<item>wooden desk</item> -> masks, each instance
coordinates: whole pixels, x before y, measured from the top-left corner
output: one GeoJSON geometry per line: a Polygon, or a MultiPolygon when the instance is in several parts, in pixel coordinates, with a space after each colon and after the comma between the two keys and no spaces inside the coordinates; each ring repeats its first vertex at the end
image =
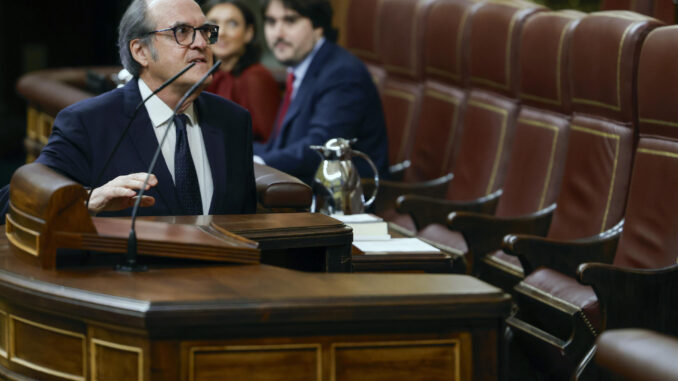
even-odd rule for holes
{"type": "Polygon", "coordinates": [[[218,380],[226,379],[367,380],[493,380],[501,378],[503,322],[510,310],[510,297],[499,290],[471,277],[454,275],[369,274],[333,274],[300,272],[264,265],[203,265],[186,268],[153,268],[143,273],[119,273],[107,268],[78,268],[41,270],[12,253],[3,232],[0,236],[0,375],[13,379],[68,380],[218,380]]]}

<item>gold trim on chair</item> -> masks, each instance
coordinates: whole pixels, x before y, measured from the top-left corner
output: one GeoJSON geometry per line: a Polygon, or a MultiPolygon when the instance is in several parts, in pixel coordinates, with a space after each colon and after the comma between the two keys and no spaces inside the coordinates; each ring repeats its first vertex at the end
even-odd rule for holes
{"type": "Polygon", "coordinates": [[[562,105],[562,80],[561,76],[562,66],[562,58],[565,36],[572,23],[576,22],[579,18],[574,15],[553,13],[543,13],[534,17],[544,16],[551,17],[558,17],[570,19],[572,20],[565,24],[560,34],[556,66],[556,99],[553,99],[526,93],[519,93],[519,97],[524,99],[560,106],[562,105]]]}
{"type": "Polygon", "coordinates": [[[468,105],[477,107],[500,114],[502,117],[501,130],[497,152],[494,160],[491,174],[486,191],[486,195],[493,193],[493,188],[501,157],[503,152],[508,116],[508,111],[499,107],[481,102],[476,100],[469,100],[468,105]]]}
{"type": "Polygon", "coordinates": [[[523,123],[531,126],[548,129],[554,131],[547,172],[542,190],[542,193],[539,204],[537,209],[539,210],[543,209],[546,195],[548,190],[548,184],[549,186],[553,166],[555,158],[555,154],[559,131],[558,127],[556,125],[545,123],[540,121],[524,119],[519,117],[518,122],[523,123]]]}
{"type": "Polygon", "coordinates": [[[616,172],[618,161],[620,141],[620,136],[616,134],[606,133],[591,129],[579,126],[573,125],[571,127],[572,130],[587,133],[606,138],[611,138],[615,140],[615,154],[613,166],[612,176],[609,189],[606,207],[601,228],[601,232],[604,232],[606,224],[612,197],[613,193],[615,180],[616,176],[616,172]]]}
{"type": "Polygon", "coordinates": [[[396,98],[403,99],[409,102],[408,104],[407,117],[405,128],[403,132],[400,150],[397,157],[399,161],[404,160],[406,153],[406,144],[405,140],[409,136],[413,123],[415,96],[412,94],[405,91],[395,89],[387,88],[382,91],[382,95],[388,95],[396,98]]]}
{"type": "Polygon", "coordinates": [[[646,118],[641,118],[638,120],[642,123],[645,123],[661,125],[672,127],[678,127],[678,123],[674,122],[667,121],[654,119],[646,118]]]}
{"type": "MultiPolygon", "coordinates": [[[[417,71],[417,57],[422,53],[418,51],[417,47],[420,42],[417,36],[419,28],[419,16],[421,9],[429,0],[417,0],[414,13],[414,20],[411,33],[410,50],[410,56],[409,58],[410,64],[409,68],[393,65],[383,65],[384,69],[392,72],[410,75],[411,76],[416,77],[417,71]]],[[[381,8],[381,3],[379,5],[381,8]]]]}
{"type": "Polygon", "coordinates": [[[667,151],[658,150],[643,148],[638,148],[636,152],[639,153],[649,154],[651,155],[667,157],[675,159],[678,159],[678,153],[671,152],[667,151]]]}
{"type": "Polygon", "coordinates": [[[531,3],[519,3],[521,2],[514,3],[494,0],[496,1],[488,1],[489,4],[496,4],[517,9],[516,11],[512,16],[508,29],[505,53],[505,83],[500,83],[481,77],[471,76],[471,81],[504,90],[510,90],[511,70],[511,60],[510,62],[512,44],[513,30],[518,19],[521,14],[519,11],[536,5],[531,3]]]}
{"type": "MultiPolygon", "coordinates": [[[[457,32],[456,47],[456,60],[455,65],[456,73],[452,73],[444,69],[437,68],[432,66],[427,66],[425,70],[428,73],[442,76],[443,77],[450,78],[457,81],[460,77],[462,49],[463,39],[463,34],[469,14],[473,8],[469,7],[465,11],[460,20],[457,32]]],[[[430,11],[430,13],[434,11],[436,7],[440,6],[443,3],[436,3],[430,11]]]]}
{"type": "MultiPolygon", "coordinates": [[[[582,98],[573,97],[571,102],[601,107],[617,111],[621,111],[621,59],[624,42],[629,31],[638,24],[636,22],[628,25],[623,34],[618,47],[616,67],[616,87],[617,103],[616,105],[608,104],[603,102],[582,98]]],[[[626,18],[614,15],[597,15],[600,16],[607,16],[621,18],[626,18]]],[[[589,17],[593,16],[593,14],[588,16],[589,17]]]]}
{"type": "Polygon", "coordinates": [[[427,88],[424,93],[424,96],[426,96],[449,103],[454,105],[454,116],[448,137],[444,154],[444,161],[441,166],[441,172],[438,176],[442,176],[446,174],[449,163],[451,159],[451,151],[454,145],[454,141],[458,124],[458,117],[459,119],[458,111],[460,100],[457,98],[433,89],[427,88]]]}

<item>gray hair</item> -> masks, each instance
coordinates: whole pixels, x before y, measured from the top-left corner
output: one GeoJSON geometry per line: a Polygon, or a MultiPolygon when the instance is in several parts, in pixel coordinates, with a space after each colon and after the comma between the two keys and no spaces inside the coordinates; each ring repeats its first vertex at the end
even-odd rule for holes
{"type": "Polygon", "coordinates": [[[141,66],[133,57],[129,45],[132,40],[136,39],[140,39],[141,43],[149,47],[153,61],[157,59],[157,54],[152,42],[151,35],[147,34],[154,30],[154,25],[148,18],[148,8],[146,0],[134,0],[127,9],[120,22],[118,29],[118,46],[120,59],[124,68],[131,73],[134,77],[139,77],[141,66]]]}

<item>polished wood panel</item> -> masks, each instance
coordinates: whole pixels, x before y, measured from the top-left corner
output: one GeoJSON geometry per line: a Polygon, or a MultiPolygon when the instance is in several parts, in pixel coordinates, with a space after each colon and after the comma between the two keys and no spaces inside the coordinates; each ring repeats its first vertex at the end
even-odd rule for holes
{"type": "Polygon", "coordinates": [[[42,374],[72,380],[84,380],[86,373],[86,350],[85,346],[86,338],[82,333],[62,329],[54,326],[23,318],[18,316],[9,315],[10,327],[9,331],[10,339],[10,348],[9,355],[11,362],[29,368],[42,374]]]}
{"type": "MultiPolygon", "coordinates": [[[[394,341],[346,343],[337,343],[333,345],[332,358],[333,379],[340,381],[362,381],[393,380],[398,379],[415,381],[420,380],[462,380],[460,372],[461,364],[461,345],[460,340],[446,340],[394,341]]],[[[470,358],[466,357],[464,366],[470,366],[470,358]]]]}
{"type": "Polygon", "coordinates": [[[0,305],[9,315],[23,318],[13,342],[18,351],[9,351],[7,360],[0,358],[0,375],[12,378],[18,374],[34,379],[65,379],[54,372],[71,379],[123,379],[168,380],[213,379],[220,374],[232,374],[236,378],[248,371],[254,379],[288,379],[287,375],[331,381],[343,375],[369,374],[370,369],[390,363],[394,369],[406,369],[418,365],[431,377],[444,374],[450,379],[496,380],[501,377],[502,326],[510,308],[510,297],[498,289],[469,276],[398,274],[333,274],[300,272],[264,265],[234,265],[195,263],[185,267],[164,263],[141,273],[119,273],[108,267],[84,265],[47,270],[37,267],[11,252],[5,236],[0,233],[0,305]],[[43,368],[30,368],[18,362],[22,357],[43,368]]]}
{"type": "Polygon", "coordinates": [[[137,347],[124,345],[118,343],[96,339],[91,339],[90,351],[92,380],[143,380],[143,354],[142,349],[137,347]]]}
{"type": "Polygon", "coordinates": [[[237,380],[277,380],[283,377],[292,380],[321,380],[321,350],[320,345],[308,344],[292,344],[288,345],[238,345],[218,347],[191,347],[189,357],[189,380],[198,381],[214,380],[215,381],[228,379],[237,380]]]}

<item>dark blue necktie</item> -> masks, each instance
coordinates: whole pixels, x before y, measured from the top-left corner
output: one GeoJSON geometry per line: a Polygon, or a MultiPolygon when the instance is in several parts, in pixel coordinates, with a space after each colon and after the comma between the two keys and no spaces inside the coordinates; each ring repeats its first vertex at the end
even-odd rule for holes
{"type": "Polygon", "coordinates": [[[199,215],[203,213],[203,210],[199,184],[188,141],[186,126],[188,119],[185,114],[175,115],[174,121],[176,128],[176,144],[174,161],[175,175],[175,186],[178,194],[179,200],[183,208],[184,214],[189,215],[199,215]]]}

